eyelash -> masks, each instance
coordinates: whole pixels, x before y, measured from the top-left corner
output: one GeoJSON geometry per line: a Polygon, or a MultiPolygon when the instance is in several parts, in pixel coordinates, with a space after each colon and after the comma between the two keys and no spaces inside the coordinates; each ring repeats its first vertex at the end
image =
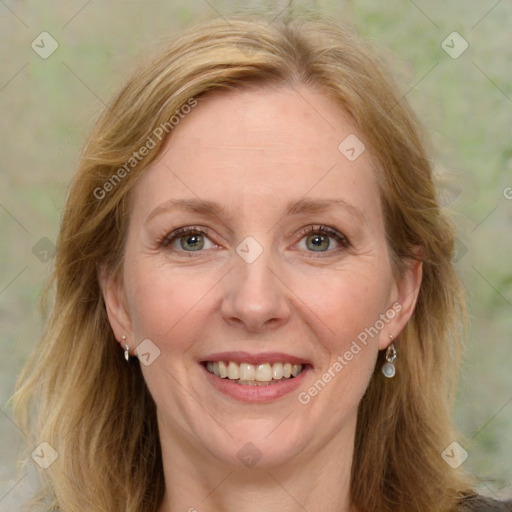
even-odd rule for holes
{"type": "MultiPolygon", "coordinates": [[[[328,235],[336,240],[344,250],[350,246],[350,242],[346,236],[334,229],[326,226],[320,225],[314,225],[312,226],[308,226],[300,231],[299,230],[299,235],[301,235],[301,239],[305,236],[312,234],[328,235]]],[[[326,252],[335,252],[333,251],[318,251],[319,253],[326,252]]],[[[310,251],[313,253],[316,251],[310,251]]]]}
{"type": "MultiPolygon", "coordinates": [[[[317,225],[313,226],[309,226],[299,231],[300,240],[306,236],[311,234],[328,235],[333,238],[339,243],[342,248],[338,250],[349,248],[351,244],[346,236],[331,228],[321,225],[317,225]]],[[[209,231],[203,228],[192,226],[186,226],[178,229],[164,236],[158,242],[158,247],[167,247],[176,240],[190,234],[196,234],[208,237],[209,239],[209,231]]],[[[319,254],[325,253],[332,253],[337,250],[320,251],[308,251],[312,253],[318,252],[319,254]]],[[[194,257],[194,252],[203,252],[201,251],[177,251],[181,253],[191,253],[188,255],[194,257]]],[[[311,256],[314,257],[322,257],[320,256],[311,256]]]]}

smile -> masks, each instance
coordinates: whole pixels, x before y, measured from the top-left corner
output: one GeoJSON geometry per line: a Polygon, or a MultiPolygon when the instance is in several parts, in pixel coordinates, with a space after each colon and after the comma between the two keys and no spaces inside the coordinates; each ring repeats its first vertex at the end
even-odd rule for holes
{"type": "Polygon", "coordinates": [[[209,354],[198,360],[199,366],[202,370],[210,389],[232,399],[239,401],[253,403],[269,403],[284,397],[296,394],[299,387],[304,386],[307,378],[312,374],[313,366],[312,362],[306,358],[295,355],[279,352],[268,352],[256,354],[243,351],[229,351],[209,354]]]}
{"type": "Polygon", "coordinates": [[[223,379],[228,379],[240,385],[250,385],[254,386],[269,385],[279,382],[284,379],[289,379],[297,377],[303,370],[303,365],[297,364],[278,362],[272,363],[252,364],[243,362],[239,363],[232,361],[208,361],[205,368],[212,374],[223,379]]]}

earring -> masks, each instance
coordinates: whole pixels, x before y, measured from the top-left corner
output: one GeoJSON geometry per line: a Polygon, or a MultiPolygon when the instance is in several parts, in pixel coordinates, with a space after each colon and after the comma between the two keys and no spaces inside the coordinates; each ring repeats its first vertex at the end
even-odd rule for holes
{"type": "Polygon", "coordinates": [[[129,361],[130,357],[129,349],[129,345],[125,343],[126,339],[126,336],[124,335],[123,334],[122,339],[123,343],[125,344],[124,357],[127,362],[129,361]]]}
{"type": "Polygon", "coordinates": [[[393,336],[389,335],[391,340],[391,344],[387,347],[385,357],[387,362],[382,366],[382,371],[386,378],[394,378],[396,371],[395,365],[393,364],[397,357],[397,352],[394,346],[393,341],[393,336]]]}

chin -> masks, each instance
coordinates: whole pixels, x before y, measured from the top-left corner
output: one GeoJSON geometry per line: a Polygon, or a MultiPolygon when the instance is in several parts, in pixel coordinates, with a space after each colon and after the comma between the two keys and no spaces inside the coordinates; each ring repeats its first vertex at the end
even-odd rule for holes
{"type": "Polygon", "coordinates": [[[290,462],[303,452],[307,444],[305,432],[301,435],[297,428],[298,424],[294,423],[294,430],[290,431],[290,424],[282,419],[287,415],[283,414],[277,418],[264,418],[248,420],[244,419],[238,425],[230,424],[229,434],[216,424],[208,430],[209,435],[197,443],[204,445],[216,460],[231,466],[252,468],[269,469],[285,465],[290,462]]]}

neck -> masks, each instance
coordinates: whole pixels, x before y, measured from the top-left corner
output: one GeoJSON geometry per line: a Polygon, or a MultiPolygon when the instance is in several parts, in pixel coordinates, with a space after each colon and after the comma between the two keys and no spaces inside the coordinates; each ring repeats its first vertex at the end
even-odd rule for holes
{"type": "Polygon", "coordinates": [[[162,451],[166,489],[164,499],[158,512],[173,512],[177,511],[200,512],[236,511],[241,512],[301,512],[307,511],[338,512],[355,512],[350,503],[350,473],[352,462],[355,424],[347,428],[349,435],[341,435],[322,446],[301,454],[281,465],[262,467],[227,464],[204,453],[194,452],[184,443],[161,434],[162,451]]]}

